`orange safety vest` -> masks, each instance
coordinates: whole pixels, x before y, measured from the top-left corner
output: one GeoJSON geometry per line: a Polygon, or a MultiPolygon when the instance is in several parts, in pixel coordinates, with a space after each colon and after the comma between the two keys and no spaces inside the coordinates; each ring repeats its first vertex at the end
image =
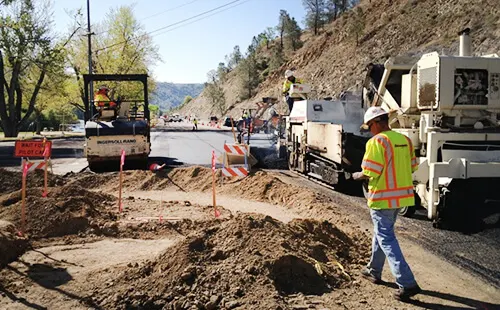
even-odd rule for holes
{"type": "Polygon", "coordinates": [[[373,137],[367,142],[365,154],[362,163],[363,174],[369,176],[368,195],[368,206],[373,209],[383,209],[407,207],[415,204],[414,197],[412,173],[418,169],[418,165],[413,146],[410,139],[404,135],[390,130],[378,134],[373,137]]]}
{"type": "Polygon", "coordinates": [[[305,82],[302,79],[296,78],[294,83],[293,83],[287,79],[285,80],[283,84],[283,88],[282,92],[285,94],[289,92],[290,89],[293,84],[302,84],[305,82]]]}
{"type": "Polygon", "coordinates": [[[111,101],[109,97],[104,93],[100,92],[98,92],[95,94],[94,101],[94,105],[97,107],[103,107],[107,105],[111,107],[117,106],[116,105],[116,103],[111,101]]]}

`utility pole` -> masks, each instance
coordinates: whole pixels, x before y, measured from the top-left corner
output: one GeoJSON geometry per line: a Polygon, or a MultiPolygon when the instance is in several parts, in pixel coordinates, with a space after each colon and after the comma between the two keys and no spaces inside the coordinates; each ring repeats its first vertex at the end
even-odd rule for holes
{"type": "MultiPolygon", "coordinates": [[[[88,55],[89,75],[93,74],[92,73],[92,56],[91,41],[91,37],[93,33],[91,32],[90,15],[90,0],[87,0],[87,26],[88,34],[87,32],[88,40],[88,55]]],[[[92,101],[93,95],[94,94],[93,89],[93,83],[90,83],[89,88],[89,101],[90,101],[92,101]]],[[[93,104],[90,103],[92,102],[89,102],[90,108],[91,110],[93,105],[93,104]]]]}

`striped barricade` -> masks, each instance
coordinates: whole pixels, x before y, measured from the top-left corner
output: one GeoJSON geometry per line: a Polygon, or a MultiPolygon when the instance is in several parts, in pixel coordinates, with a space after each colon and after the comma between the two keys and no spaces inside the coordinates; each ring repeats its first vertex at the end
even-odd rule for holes
{"type": "Polygon", "coordinates": [[[221,171],[224,176],[235,177],[243,177],[248,176],[250,168],[249,167],[248,158],[249,154],[247,145],[237,144],[228,144],[224,143],[224,165],[221,171]]]}
{"type": "Polygon", "coordinates": [[[246,147],[242,145],[236,144],[224,144],[224,151],[229,154],[244,155],[246,155],[246,147]]]}
{"type": "Polygon", "coordinates": [[[244,166],[232,166],[230,167],[225,167],[221,169],[222,173],[224,176],[235,177],[243,177],[248,176],[248,171],[246,167],[244,166]]]}
{"type": "Polygon", "coordinates": [[[27,169],[28,173],[37,170],[43,170],[45,167],[45,161],[38,162],[34,162],[28,161],[27,164],[27,169]]]}

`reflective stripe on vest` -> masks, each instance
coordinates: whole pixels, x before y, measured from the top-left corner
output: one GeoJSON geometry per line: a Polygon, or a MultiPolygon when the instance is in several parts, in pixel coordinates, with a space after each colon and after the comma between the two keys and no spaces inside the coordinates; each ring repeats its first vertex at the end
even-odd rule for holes
{"type": "Polygon", "coordinates": [[[374,161],[368,159],[364,159],[361,165],[362,169],[364,169],[372,171],[376,173],[381,174],[384,166],[374,161]]]}
{"type": "Polygon", "coordinates": [[[413,168],[418,164],[414,154],[410,139],[406,139],[408,144],[402,146],[407,146],[409,153],[399,152],[398,156],[404,156],[398,159],[398,168],[405,160],[409,160],[406,166],[409,171],[396,171],[395,154],[393,144],[388,136],[381,134],[374,137],[374,142],[378,143],[383,147],[384,153],[383,153],[385,164],[384,166],[374,161],[365,158],[362,163],[362,169],[369,170],[381,174],[382,180],[377,178],[370,181],[375,184],[371,184],[367,198],[370,207],[379,208],[397,208],[402,206],[406,206],[410,203],[408,199],[413,199],[414,195],[411,175],[413,168]],[[402,184],[398,185],[398,179],[398,175],[402,184]],[[399,160],[403,160],[400,164],[399,160]],[[399,201],[403,198],[403,202],[399,201]],[[381,180],[382,184],[379,183],[381,180]]]}
{"type": "Polygon", "coordinates": [[[411,165],[413,171],[417,169],[413,169],[414,168],[418,167],[418,164],[417,159],[415,155],[413,146],[411,141],[409,137],[405,136],[406,139],[408,143],[409,147],[410,154],[411,160],[411,165]]]}

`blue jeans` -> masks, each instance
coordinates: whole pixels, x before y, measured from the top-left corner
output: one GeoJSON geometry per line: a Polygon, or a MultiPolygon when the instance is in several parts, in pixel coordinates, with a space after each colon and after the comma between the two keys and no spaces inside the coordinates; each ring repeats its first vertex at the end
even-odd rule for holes
{"type": "Polygon", "coordinates": [[[398,242],[395,235],[394,227],[399,210],[395,209],[376,210],[370,209],[370,212],[374,226],[374,234],[372,244],[372,252],[370,261],[367,267],[371,274],[380,279],[384,265],[385,259],[387,257],[391,271],[396,280],[396,284],[400,287],[407,288],[411,288],[417,285],[415,278],[410,268],[405,260],[398,242]]]}

